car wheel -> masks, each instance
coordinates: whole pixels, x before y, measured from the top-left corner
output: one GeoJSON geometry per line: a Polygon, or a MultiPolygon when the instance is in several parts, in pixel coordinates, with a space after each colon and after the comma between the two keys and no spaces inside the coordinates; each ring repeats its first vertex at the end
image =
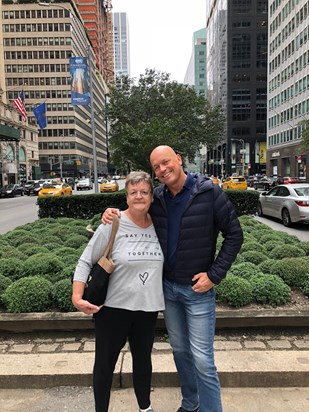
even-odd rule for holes
{"type": "Polygon", "coordinates": [[[24,192],[21,192],[21,196],[24,196],[24,192]]]}
{"type": "Polygon", "coordinates": [[[266,185],[264,185],[263,190],[265,191],[269,190],[268,186],[266,185]]]}
{"type": "Polygon", "coordinates": [[[259,217],[263,217],[264,216],[261,204],[259,203],[258,202],[257,213],[259,217]]]}
{"type": "Polygon", "coordinates": [[[257,190],[257,186],[254,186],[254,189],[257,190]]]}
{"type": "Polygon", "coordinates": [[[292,225],[292,223],[289,212],[285,207],[282,211],[282,221],[283,225],[287,227],[291,227],[292,225]]]}

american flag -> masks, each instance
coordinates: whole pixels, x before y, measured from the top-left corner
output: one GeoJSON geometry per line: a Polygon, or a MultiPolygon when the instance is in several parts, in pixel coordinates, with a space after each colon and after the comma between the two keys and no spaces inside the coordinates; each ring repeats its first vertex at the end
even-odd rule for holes
{"type": "Polygon", "coordinates": [[[22,120],[25,122],[27,122],[27,115],[24,103],[25,98],[23,90],[22,90],[19,94],[18,98],[13,101],[14,106],[16,107],[22,117],[22,120]]]}

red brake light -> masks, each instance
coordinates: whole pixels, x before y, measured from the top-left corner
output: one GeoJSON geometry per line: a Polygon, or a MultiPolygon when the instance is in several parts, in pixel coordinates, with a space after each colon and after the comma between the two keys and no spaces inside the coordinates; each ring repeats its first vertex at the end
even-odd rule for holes
{"type": "Polygon", "coordinates": [[[309,201],[295,201],[295,202],[298,206],[305,207],[309,207],[309,201]]]}

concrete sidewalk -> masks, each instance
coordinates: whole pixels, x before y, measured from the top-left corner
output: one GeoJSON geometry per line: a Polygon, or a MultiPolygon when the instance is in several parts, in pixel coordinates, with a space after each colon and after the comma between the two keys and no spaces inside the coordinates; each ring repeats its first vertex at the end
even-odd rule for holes
{"type": "MultiPolygon", "coordinates": [[[[262,331],[258,330],[232,331],[223,330],[218,332],[215,339],[215,356],[222,387],[309,387],[309,329],[295,329],[291,331],[273,330],[262,331]]],[[[44,388],[62,386],[92,386],[92,371],[94,355],[94,340],[93,331],[49,332],[45,331],[40,333],[4,334],[0,337],[0,388],[5,389],[30,388],[44,388]]],[[[178,387],[178,379],[169,343],[162,338],[154,342],[153,357],[153,387],[178,387]]],[[[132,387],[131,369],[132,371],[131,356],[127,345],[120,354],[114,376],[114,388],[128,388],[132,387]]]]}

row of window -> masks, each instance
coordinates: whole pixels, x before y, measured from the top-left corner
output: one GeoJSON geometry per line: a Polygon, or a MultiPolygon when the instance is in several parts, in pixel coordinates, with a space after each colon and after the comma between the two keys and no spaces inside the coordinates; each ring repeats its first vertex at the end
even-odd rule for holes
{"type": "Polygon", "coordinates": [[[71,37],[36,37],[8,38],[4,37],[3,42],[4,46],[12,47],[19,46],[72,46],[73,42],[71,37]]]}
{"type": "Polygon", "coordinates": [[[69,59],[72,55],[72,51],[59,50],[55,51],[45,50],[47,51],[6,51],[5,54],[5,59],[8,60],[22,60],[20,59],[27,60],[38,59],[42,60],[43,59],[47,60],[56,59],[69,59]]]}
{"type": "Polygon", "coordinates": [[[232,3],[233,12],[235,13],[242,14],[247,13],[251,11],[255,11],[255,10],[252,10],[252,8],[256,3],[256,8],[256,13],[262,13],[266,14],[268,11],[268,1],[266,0],[233,0],[232,3]]]}
{"type": "Polygon", "coordinates": [[[302,137],[302,133],[304,128],[303,124],[298,126],[292,129],[283,131],[275,134],[268,137],[268,143],[270,147],[278,145],[292,141],[298,140],[302,137]]]}
{"type": "Polygon", "coordinates": [[[69,64],[8,64],[6,65],[5,66],[5,72],[8,73],[41,73],[48,72],[52,73],[59,72],[57,73],[69,72],[69,64]]]}
{"type": "Polygon", "coordinates": [[[30,24],[3,24],[3,32],[6,33],[32,32],[52,32],[50,33],[59,32],[70,32],[71,30],[71,25],[68,23],[36,23],[30,24]]]}
{"type": "MultiPolygon", "coordinates": [[[[65,85],[70,85],[71,81],[70,77],[38,77],[24,78],[26,77],[20,78],[21,77],[15,78],[17,77],[11,78],[7,77],[6,80],[6,84],[8,87],[22,85],[26,84],[30,86],[44,86],[65,85]]],[[[26,98],[27,96],[27,91],[26,93],[26,98]]]]}
{"type": "MultiPolygon", "coordinates": [[[[236,128],[232,128],[232,136],[244,137],[248,137],[252,136],[252,132],[250,128],[248,127],[234,127],[236,128]]],[[[262,127],[256,127],[255,132],[256,135],[262,135],[266,134],[266,127],[264,126],[260,126],[262,127]]]]}
{"type": "Polygon", "coordinates": [[[17,10],[3,11],[2,16],[4,20],[11,19],[29,19],[54,18],[58,18],[69,17],[70,15],[69,11],[63,9],[49,10],[46,9],[42,10],[17,10]]]}
{"type": "Polygon", "coordinates": [[[269,82],[269,91],[273,91],[274,90],[281,85],[291,77],[295,74],[304,69],[309,63],[309,50],[304,53],[298,58],[287,67],[284,69],[276,76],[269,82]]]}
{"type": "Polygon", "coordinates": [[[294,84],[279,93],[271,99],[269,101],[269,108],[275,108],[286,101],[292,98],[299,93],[300,93],[308,89],[309,91],[309,75],[305,76],[299,80],[294,84]]]}
{"type": "MultiPolygon", "coordinates": [[[[287,4],[281,11],[270,25],[269,29],[270,37],[279,27],[280,29],[281,25],[287,16],[289,16],[292,11],[295,7],[295,3],[297,4],[299,3],[294,0],[290,0],[287,4]]],[[[307,1],[303,6],[295,15],[295,26],[297,27],[306,19],[308,15],[309,5],[309,1],[307,1]]]]}
{"type": "Polygon", "coordinates": [[[309,37],[309,26],[307,26],[302,32],[297,35],[295,40],[293,40],[269,63],[269,67],[270,73],[273,71],[285,61],[290,56],[307,42],[309,37]]]}
{"type": "Polygon", "coordinates": [[[309,112],[309,99],[307,99],[285,110],[281,111],[281,113],[277,113],[273,116],[269,118],[268,122],[269,126],[269,129],[271,129],[287,122],[297,117],[304,115],[309,112]]]}

